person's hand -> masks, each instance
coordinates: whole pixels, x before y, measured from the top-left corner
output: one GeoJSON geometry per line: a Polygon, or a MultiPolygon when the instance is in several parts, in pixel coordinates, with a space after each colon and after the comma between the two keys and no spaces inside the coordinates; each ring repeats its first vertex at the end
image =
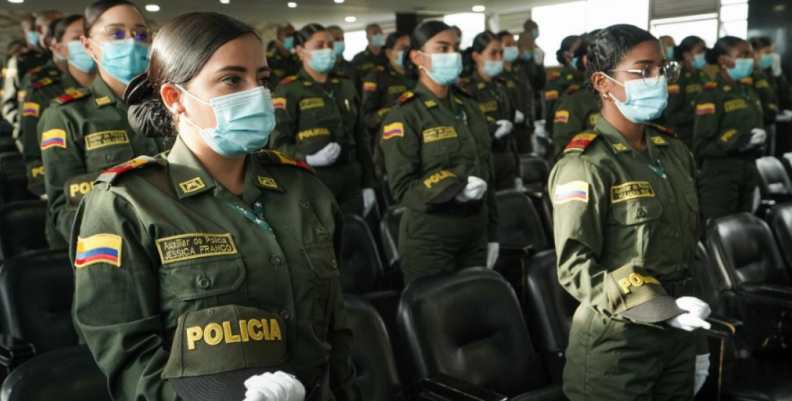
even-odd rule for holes
{"type": "Polygon", "coordinates": [[[293,376],[280,371],[273,373],[266,373],[248,378],[244,383],[247,390],[244,401],[304,401],[306,391],[302,383],[293,376]]]}
{"type": "Polygon", "coordinates": [[[792,110],[783,110],[777,114],[776,121],[779,122],[792,122],[792,110]]]}
{"type": "Polygon", "coordinates": [[[364,216],[368,214],[375,204],[376,202],[376,197],[374,189],[368,188],[363,188],[362,191],[364,207],[364,216]]]}
{"type": "Polygon", "coordinates": [[[496,242],[491,242],[487,244],[487,255],[486,268],[492,270],[494,267],[499,255],[499,248],[500,244],[496,242]]]}
{"type": "Polygon", "coordinates": [[[701,328],[706,329],[710,329],[712,325],[704,320],[710,315],[710,307],[704,302],[697,298],[691,297],[681,297],[676,300],[677,306],[687,312],[672,318],[666,321],[669,326],[686,331],[693,331],[701,328]]]}
{"type": "Polygon", "coordinates": [[[487,190],[488,185],[483,179],[473,176],[468,176],[468,183],[464,189],[457,195],[456,199],[460,202],[465,202],[473,200],[479,200],[483,197],[487,190]]]}
{"type": "Polygon", "coordinates": [[[341,150],[341,146],[337,143],[333,142],[334,143],[330,143],[320,150],[313,154],[306,157],[306,161],[310,166],[317,167],[322,167],[329,166],[335,163],[340,154],[341,150]]]}
{"type": "Polygon", "coordinates": [[[700,391],[704,384],[707,378],[709,373],[710,361],[710,353],[702,355],[697,355],[695,365],[694,388],[694,396],[700,391]]]}
{"type": "Polygon", "coordinates": [[[513,127],[513,122],[506,120],[499,120],[495,123],[499,126],[498,127],[494,134],[496,139],[500,139],[512,133],[513,127]]]}
{"type": "Polygon", "coordinates": [[[517,124],[521,124],[525,122],[525,114],[518,110],[516,110],[514,123],[517,124]]]}

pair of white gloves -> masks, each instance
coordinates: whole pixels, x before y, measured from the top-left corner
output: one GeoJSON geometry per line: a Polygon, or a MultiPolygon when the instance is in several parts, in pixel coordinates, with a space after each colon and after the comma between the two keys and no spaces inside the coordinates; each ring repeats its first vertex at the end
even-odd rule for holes
{"type": "MultiPolygon", "coordinates": [[[[710,329],[712,325],[705,320],[711,313],[710,307],[703,301],[694,297],[681,297],[676,300],[677,307],[687,312],[665,321],[669,326],[686,331],[693,331],[697,329],[710,329]]],[[[703,386],[708,375],[710,365],[709,354],[705,354],[696,356],[694,379],[694,395],[698,393],[703,386]]]]}
{"type": "MultiPolygon", "coordinates": [[[[306,163],[313,167],[324,167],[332,165],[335,163],[340,155],[342,148],[338,143],[332,142],[327,145],[315,153],[311,155],[306,156],[306,163]]],[[[363,215],[366,216],[373,207],[376,201],[375,191],[371,188],[364,188],[362,191],[364,206],[364,211],[363,215]]]]}
{"type": "MultiPolygon", "coordinates": [[[[468,182],[463,190],[455,197],[458,202],[466,202],[476,200],[481,200],[486,193],[488,188],[487,182],[480,178],[473,176],[468,176],[468,182]]],[[[487,256],[486,267],[493,270],[499,254],[499,243],[495,242],[487,243],[487,256]]]]}
{"type": "Polygon", "coordinates": [[[273,373],[265,373],[261,375],[253,376],[246,380],[244,384],[247,390],[243,401],[303,401],[306,395],[306,391],[302,383],[293,376],[280,371],[273,373]]]}
{"type": "Polygon", "coordinates": [[[507,120],[500,120],[496,121],[496,125],[499,125],[494,134],[497,139],[501,139],[511,134],[514,128],[514,124],[528,124],[525,114],[518,110],[516,110],[514,122],[507,120]]]}
{"type": "Polygon", "coordinates": [[[767,134],[765,130],[760,128],[754,128],[751,132],[751,137],[748,143],[741,148],[742,152],[743,151],[751,150],[760,147],[764,145],[767,139],[767,134]]]}

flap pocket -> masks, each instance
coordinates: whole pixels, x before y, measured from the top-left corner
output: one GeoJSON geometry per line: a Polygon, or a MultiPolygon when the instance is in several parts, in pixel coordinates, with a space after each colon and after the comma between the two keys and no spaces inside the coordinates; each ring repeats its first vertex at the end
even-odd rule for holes
{"type": "Polygon", "coordinates": [[[313,245],[304,247],[303,251],[314,274],[321,279],[330,279],[339,277],[340,273],[337,260],[334,249],[334,244],[331,242],[325,244],[313,245]]]}
{"type": "Polygon", "coordinates": [[[632,225],[639,224],[659,219],[663,213],[663,205],[655,198],[646,197],[633,199],[612,204],[614,217],[621,225],[632,225]]]}
{"type": "Polygon", "coordinates": [[[160,270],[161,282],[164,288],[183,301],[194,300],[228,293],[237,291],[246,278],[246,271],[240,255],[235,255],[228,257],[206,258],[176,263],[164,266],[160,270]]]}

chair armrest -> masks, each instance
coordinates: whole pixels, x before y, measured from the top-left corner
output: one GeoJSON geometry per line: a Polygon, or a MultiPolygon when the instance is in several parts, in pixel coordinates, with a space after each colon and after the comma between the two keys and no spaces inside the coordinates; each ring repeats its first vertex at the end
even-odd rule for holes
{"type": "Polygon", "coordinates": [[[449,401],[507,401],[508,397],[485,389],[462,380],[445,375],[439,374],[427,379],[420,380],[419,387],[422,391],[426,391],[449,401]]]}
{"type": "Polygon", "coordinates": [[[36,350],[33,344],[5,334],[0,334],[0,365],[10,369],[22,363],[36,354],[36,350]]]}
{"type": "Polygon", "coordinates": [[[728,317],[712,314],[709,318],[705,319],[713,326],[709,330],[705,330],[708,336],[720,339],[726,340],[735,335],[738,329],[743,325],[742,321],[728,317]]]}

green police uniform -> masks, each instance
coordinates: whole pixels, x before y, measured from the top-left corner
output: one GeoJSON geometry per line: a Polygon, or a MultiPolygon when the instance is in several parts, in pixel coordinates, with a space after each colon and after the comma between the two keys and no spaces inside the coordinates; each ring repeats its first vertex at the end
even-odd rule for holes
{"type": "Polygon", "coordinates": [[[553,198],[555,239],[558,256],[558,274],[561,285],[581,303],[573,319],[564,374],[564,392],[570,400],[691,400],[693,396],[694,363],[696,352],[696,334],[669,327],[662,322],[680,313],[661,316],[656,313],[664,302],[675,304],[673,298],[692,294],[692,270],[699,232],[699,209],[695,183],[696,167],[692,156],[685,146],[662,127],[646,125],[644,132],[647,147],[643,150],[634,149],[610,123],[600,117],[594,131],[577,135],[569,144],[550,175],[549,186],[553,198]]]}
{"type": "Polygon", "coordinates": [[[414,91],[405,93],[384,120],[381,142],[390,188],[396,200],[406,208],[399,227],[399,251],[406,284],[418,278],[469,267],[486,265],[487,242],[498,242],[498,219],[489,127],[478,103],[465,92],[453,86],[446,99],[438,99],[423,84],[418,83],[414,91]],[[458,202],[455,198],[466,186],[469,175],[481,178],[489,184],[486,195],[479,201],[458,202]]]}
{"type": "Polygon", "coordinates": [[[767,133],[767,139],[765,143],[765,148],[764,155],[774,155],[775,151],[776,133],[776,120],[779,110],[779,97],[776,88],[770,85],[770,81],[768,75],[763,71],[755,68],[752,76],[739,81],[744,85],[753,87],[760,99],[763,115],[764,127],[767,133]]]}
{"type": "Polygon", "coordinates": [[[352,62],[347,61],[342,57],[337,59],[334,68],[334,72],[338,75],[350,79],[354,83],[354,87],[359,90],[361,85],[361,80],[362,78],[356,66],[352,62]]]}
{"type": "Polygon", "coordinates": [[[278,81],[292,75],[296,74],[302,66],[302,64],[297,56],[291,53],[285,54],[276,48],[276,49],[267,53],[267,62],[270,69],[276,76],[269,81],[276,85],[278,81]]]}
{"type": "Polygon", "coordinates": [[[369,138],[359,113],[359,98],[352,82],[348,79],[331,74],[326,83],[322,84],[315,81],[302,69],[298,75],[288,77],[281,82],[274,95],[274,104],[277,121],[277,125],[270,141],[271,147],[303,161],[309,156],[320,150],[333,141],[342,147],[341,154],[332,166],[316,168],[317,176],[331,189],[344,213],[362,215],[363,209],[362,188],[374,188],[374,171],[369,138]]]}
{"type": "Polygon", "coordinates": [[[321,387],[321,400],[363,400],[349,356],[352,340],[338,280],[338,258],[341,254],[342,216],[329,191],[296,161],[271,151],[247,156],[243,194],[237,196],[216,182],[182,141],[178,139],[172,151],[154,157],[140,157],[103,173],[78,209],[70,248],[76,267],[75,320],[98,364],[108,378],[108,387],[114,400],[177,400],[173,388],[161,378],[171,351],[178,319],[186,313],[223,305],[237,305],[260,309],[280,316],[289,359],[288,364],[307,389],[321,387]]]}
{"type": "Polygon", "coordinates": [[[692,71],[685,69],[680,75],[679,79],[674,84],[668,84],[668,104],[663,115],[663,120],[666,125],[676,133],[678,137],[689,149],[693,150],[693,137],[695,109],[696,104],[695,100],[698,95],[703,89],[703,85],[709,80],[707,74],[702,71],[692,71]]]}
{"type": "Polygon", "coordinates": [[[499,77],[505,84],[512,104],[515,109],[521,111],[525,117],[525,123],[515,124],[513,135],[517,145],[518,153],[522,154],[531,152],[531,137],[533,133],[535,117],[534,108],[534,92],[527,75],[524,70],[524,65],[518,62],[503,66],[504,70],[499,77]]]}
{"type": "Polygon", "coordinates": [[[560,71],[548,74],[548,81],[544,88],[544,102],[545,100],[544,116],[546,123],[546,132],[552,137],[554,127],[552,123],[558,102],[567,91],[570,94],[584,87],[584,83],[583,76],[572,72],[571,67],[565,67],[560,71]]]}
{"type": "Polygon", "coordinates": [[[368,47],[353,57],[352,63],[357,66],[359,73],[361,77],[366,77],[371,70],[376,66],[380,66],[384,67],[388,65],[389,61],[385,54],[384,48],[380,50],[379,54],[374,54],[368,47]]]}
{"type": "Polygon", "coordinates": [[[123,161],[142,155],[155,155],[167,149],[163,138],[153,139],[144,137],[134,132],[129,125],[127,117],[127,105],[116,97],[104,81],[98,76],[89,88],[57,96],[44,114],[39,124],[39,140],[45,171],[45,184],[49,207],[55,226],[64,238],[69,238],[74,219],[74,213],[81,199],[91,190],[93,180],[104,170],[123,161]]]}
{"type": "Polygon", "coordinates": [[[594,129],[598,120],[600,111],[596,98],[583,87],[580,87],[563,96],[556,108],[552,124],[553,126],[553,150],[552,161],[557,160],[562,154],[565,147],[574,136],[582,132],[594,129]]]}
{"type": "Polygon", "coordinates": [[[543,118],[543,103],[542,92],[547,82],[547,73],[543,65],[536,63],[533,58],[529,60],[520,60],[523,70],[529,81],[533,90],[534,109],[533,116],[542,116],[536,118],[543,118]]]}
{"type": "Polygon", "coordinates": [[[25,94],[22,90],[22,82],[29,71],[45,64],[50,60],[40,51],[24,48],[9,59],[5,68],[2,92],[2,98],[0,98],[0,112],[5,120],[14,126],[18,126],[20,117],[18,103],[23,101],[25,94]]]}
{"type": "Polygon", "coordinates": [[[718,74],[716,80],[705,84],[704,89],[696,98],[696,110],[694,122],[694,149],[696,158],[701,168],[699,182],[702,216],[706,220],[740,212],[752,212],[759,180],[754,160],[762,154],[754,150],[744,150],[750,141],[752,129],[763,127],[761,104],[758,96],[753,88],[739,83],[730,83],[718,74]]]}
{"type": "Polygon", "coordinates": [[[486,82],[476,70],[470,78],[464,79],[459,82],[460,87],[469,92],[478,103],[488,122],[492,145],[492,155],[495,173],[494,180],[496,190],[514,189],[516,178],[520,176],[519,171],[520,167],[515,131],[500,139],[495,138],[494,134],[499,126],[495,123],[500,120],[514,121],[515,115],[515,109],[510,99],[506,86],[506,82],[499,77],[486,82]]]}

